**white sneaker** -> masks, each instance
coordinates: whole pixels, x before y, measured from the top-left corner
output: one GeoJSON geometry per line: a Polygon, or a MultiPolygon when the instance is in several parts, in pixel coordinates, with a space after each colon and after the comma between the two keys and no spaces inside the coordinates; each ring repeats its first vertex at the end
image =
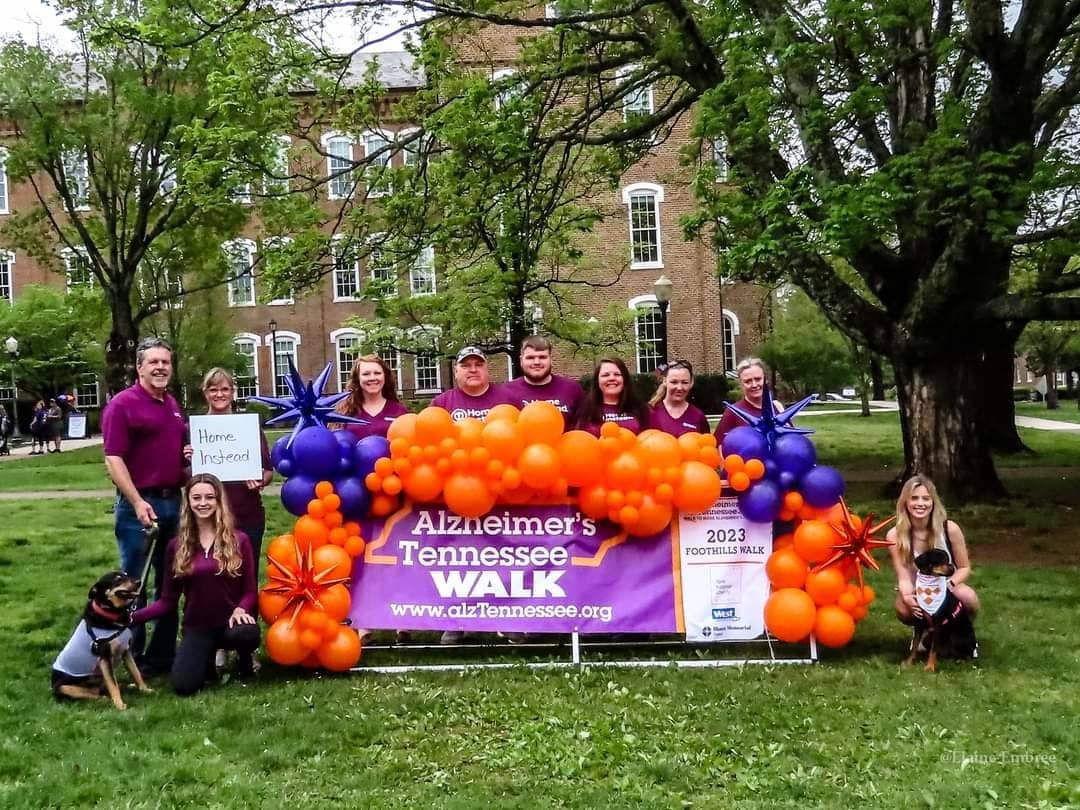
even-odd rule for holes
{"type": "Polygon", "coordinates": [[[226,662],[226,651],[223,649],[218,649],[215,654],[214,664],[216,669],[220,671],[225,668],[226,662]]]}

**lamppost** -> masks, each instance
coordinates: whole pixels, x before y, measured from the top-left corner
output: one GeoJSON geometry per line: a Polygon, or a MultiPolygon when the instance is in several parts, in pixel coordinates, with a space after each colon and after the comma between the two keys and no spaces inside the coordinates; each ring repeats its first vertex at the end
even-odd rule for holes
{"type": "Polygon", "coordinates": [[[668,309],[672,293],[673,284],[667,276],[663,274],[653,283],[654,294],[660,311],[660,331],[659,360],[661,365],[666,365],[668,361],[668,309]]]}
{"type": "Polygon", "coordinates": [[[9,336],[5,341],[4,346],[9,358],[11,364],[10,371],[12,398],[12,407],[11,416],[13,427],[13,437],[21,437],[18,424],[17,405],[17,396],[15,366],[19,356],[19,344],[17,339],[13,336],[9,336]]]}
{"type": "Polygon", "coordinates": [[[270,330],[270,391],[274,396],[278,395],[278,323],[271,318],[267,326],[270,330]]]}

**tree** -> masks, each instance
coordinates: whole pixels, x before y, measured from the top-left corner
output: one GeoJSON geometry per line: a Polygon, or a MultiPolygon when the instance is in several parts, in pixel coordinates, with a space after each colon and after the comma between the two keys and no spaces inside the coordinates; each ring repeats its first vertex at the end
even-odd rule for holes
{"type": "Polygon", "coordinates": [[[805,294],[790,288],[779,300],[774,310],[773,330],[760,348],[760,356],[791,387],[799,398],[810,394],[838,390],[852,382],[857,374],[848,340],[826,320],[819,309],[805,294]]]}
{"type": "Polygon", "coordinates": [[[263,194],[266,167],[280,165],[278,135],[293,130],[296,108],[289,93],[310,70],[302,47],[285,24],[259,22],[199,37],[198,23],[220,5],[209,0],[180,7],[165,0],[143,0],[136,4],[118,4],[104,0],[58,0],[58,10],[72,14],[81,53],[76,57],[15,41],[0,50],[0,114],[15,130],[6,167],[12,184],[23,182],[31,186],[38,205],[12,216],[1,233],[4,242],[24,250],[75,279],[98,290],[108,306],[109,333],[105,348],[105,375],[108,391],[117,392],[133,380],[136,343],[146,320],[187,293],[237,280],[220,248],[223,242],[239,234],[256,208],[265,219],[288,209],[277,194],[263,194]]]}

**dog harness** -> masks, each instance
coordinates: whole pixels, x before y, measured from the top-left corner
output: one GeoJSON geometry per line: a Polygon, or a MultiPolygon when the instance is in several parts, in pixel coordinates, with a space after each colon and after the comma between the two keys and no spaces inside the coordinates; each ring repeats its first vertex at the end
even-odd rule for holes
{"type": "Polygon", "coordinates": [[[97,670],[99,657],[94,651],[94,646],[101,642],[110,643],[114,640],[118,641],[118,652],[126,651],[130,646],[132,639],[132,631],[128,626],[117,631],[110,629],[103,633],[101,628],[97,628],[97,632],[83,619],[77,627],[69,640],[52,665],[54,669],[72,676],[85,677],[94,674],[97,670]]]}

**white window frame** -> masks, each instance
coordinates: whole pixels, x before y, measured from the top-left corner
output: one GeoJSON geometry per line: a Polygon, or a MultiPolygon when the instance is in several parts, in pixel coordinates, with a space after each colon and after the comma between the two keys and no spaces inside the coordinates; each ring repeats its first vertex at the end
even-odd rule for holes
{"type": "MultiPolygon", "coordinates": [[[[655,113],[654,99],[652,83],[644,87],[640,87],[630,95],[624,96],[622,106],[624,123],[628,123],[637,118],[646,117],[655,113]],[[643,98],[644,105],[640,104],[643,98]]],[[[616,74],[620,85],[626,82],[638,69],[638,65],[629,65],[620,69],[616,74]]]]}
{"type": "Polygon", "coordinates": [[[6,170],[6,162],[8,155],[8,151],[4,148],[0,146],[0,215],[6,214],[10,214],[10,187],[6,170]]]}
{"type": "Polygon", "coordinates": [[[437,282],[435,264],[434,247],[429,245],[421,250],[420,254],[410,263],[409,272],[409,289],[411,297],[421,297],[435,294],[437,290],[437,282]],[[423,282],[424,286],[418,289],[418,282],[423,282]],[[430,282],[430,289],[426,289],[428,278],[430,282]]]}
{"type": "Polygon", "coordinates": [[[622,188],[622,199],[627,208],[630,243],[630,269],[663,269],[661,206],[665,198],[664,187],[653,183],[635,183],[622,188]],[[651,197],[653,215],[655,219],[656,259],[652,261],[635,261],[635,237],[634,214],[632,202],[634,198],[651,197]]]}
{"type": "Polygon", "coordinates": [[[75,387],[75,404],[78,409],[95,408],[100,407],[100,381],[97,374],[91,373],[79,374],[79,380],[75,387]],[[84,395],[84,389],[89,387],[93,385],[93,396],[84,395]]]}
{"type": "MultiPolygon", "coordinates": [[[[494,102],[496,110],[502,109],[510,101],[515,97],[515,90],[512,86],[496,92],[494,102]]],[[[512,68],[503,68],[492,71],[491,82],[494,85],[516,74],[516,70],[512,68]]]]}
{"type": "Polygon", "coordinates": [[[390,347],[384,350],[376,348],[374,353],[379,356],[390,369],[394,376],[395,386],[400,395],[400,390],[402,377],[401,354],[400,350],[394,347],[390,347]],[[391,356],[387,360],[387,354],[391,356]]]}
{"type": "Polygon", "coordinates": [[[0,299],[5,299],[10,303],[14,303],[14,276],[15,254],[11,251],[0,249],[0,265],[3,269],[0,272],[0,299]],[[6,285],[6,294],[3,290],[6,285]],[[6,282],[4,277],[6,274],[6,282]]]}
{"type": "MultiPolygon", "coordinates": [[[[286,236],[284,237],[271,237],[264,240],[263,245],[265,249],[274,249],[281,246],[285,246],[289,244],[293,241],[291,237],[286,236]]],[[[271,299],[266,303],[270,306],[276,306],[293,305],[295,302],[295,295],[290,289],[290,295],[283,298],[271,299]]]]}
{"type": "Polygon", "coordinates": [[[331,200],[347,199],[351,197],[355,189],[355,183],[353,172],[355,168],[354,141],[350,136],[337,132],[328,132],[321,137],[321,144],[326,157],[327,197],[331,200]],[[348,155],[337,155],[332,152],[333,145],[343,143],[347,145],[348,155]],[[334,167],[334,160],[349,162],[349,170],[342,172],[342,167],[334,167]],[[345,187],[345,193],[342,193],[341,185],[345,187]]]}
{"type": "Polygon", "coordinates": [[[271,170],[276,174],[280,172],[285,177],[279,178],[275,176],[265,175],[262,182],[264,194],[277,194],[289,191],[291,174],[289,160],[289,154],[292,147],[292,140],[290,135],[277,135],[275,140],[276,146],[273,154],[271,170]]]}
{"type": "Polygon", "coordinates": [[[736,339],[741,334],[741,323],[739,317],[734,311],[727,309],[722,309],[721,328],[721,349],[726,371],[731,372],[735,370],[737,362],[736,339]],[[731,341],[731,351],[728,355],[726,341],[727,323],[730,323],[731,341]]]}
{"type": "Polygon", "coordinates": [[[727,140],[722,136],[713,136],[710,142],[711,154],[711,161],[714,167],[714,172],[715,182],[719,183],[728,181],[729,171],[727,156],[727,140]]]}
{"type": "Polygon", "coordinates": [[[331,285],[332,299],[335,303],[342,302],[358,302],[361,289],[361,279],[358,256],[354,245],[350,250],[352,261],[343,267],[338,263],[343,259],[348,257],[343,251],[347,243],[345,235],[338,234],[332,237],[330,245],[331,261],[331,285]],[[352,275],[352,285],[355,291],[352,295],[340,295],[339,290],[339,278],[348,276],[352,275]]]}
{"type": "Polygon", "coordinates": [[[228,303],[228,307],[254,307],[257,303],[257,293],[254,267],[256,255],[256,247],[255,242],[249,239],[237,239],[226,242],[223,246],[229,267],[228,271],[230,278],[226,283],[228,303]],[[235,268],[234,261],[239,258],[241,251],[246,255],[250,280],[251,294],[251,301],[236,302],[236,289],[235,285],[239,277],[231,278],[235,268]]]}
{"type": "Polygon", "coordinates": [[[364,169],[364,173],[367,197],[381,197],[389,194],[393,191],[391,181],[392,157],[393,151],[391,147],[395,139],[393,134],[383,130],[372,129],[364,132],[361,139],[365,160],[374,152],[383,150],[383,154],[374,163],[366,162],[364,169]],[[383,142],[374,149],[370,148],[370,141],[377,140],[383,142]]]}
{"type": "MultiPolygon", "coordinates": [[[[253,374],[252,381],[255,397],[261,393],[260,382],[259,348],[262,343],[262,339],[258,334],[250,333],[239,333],[234,336],[233,341],[234,348],[243,345],[250,345],[252,349],[251,353],[253,374]]],[[[238,398],[246,399],[249,395],[242,395],[240,392],[240,386],[237,384],[235,393],[238,398]]],[[[239,383],[240,376],[238,374],[236,383],[239,383]]]]}
{"type": "Polygon", "coordinates": [[[86,211],[90,209],[90,181],[87,154],[81,150],[71,150],[64,153],[61,158],[67,187],[76,211],[86,211]]]}
{"type": "MultiPolygon", "coordinates": [[[[649,294],[634,297],[628,301],[628,307],[634,314],[634,338],[635,360],[634,369],[635,373],[651,373],[656,367],[644,368],[642,364],[643,357],[642,350],[642,342],[638,322],[639,315],[646,310],[655,310],[659,317],[660,308],[655,295],[649,294]]],[[[656,358],[658,364],[662,359],[659,349],[662,336],[656,338],[657,347],[656,358]]]]}
{"type": "Polygon", "coordinates": [[[84,287],[87,289],[94,289],[96,281],[85,250],[78,248],[73,249],[65,247],[61,251],[61,255],[65,268],[65,288],[67,292],[71,292],[75,287],[84,287]],[[77,283],[72,283],[73,268],[76,257],[80,258],[87,263],[87,280],[85,284],[77,283]]]}
{"type": "Polygon", "coordinates": [[[388,287],[389,295],[398,295],[398,284],[397,269],[393,263],[388,264],[380,262],[378,268],[384,272],[389,273],[390,278],[386,279],[381,278],[376,275],[376,264],[374,260],[374,256],[383,257],[384,251],[381,245],[386,237],[386,233],[376,233],[369,236],[369,251],[365,259],[366,265],[366,277],[369,281],[378,285],[388,287]]]}
{"type": "MultiPolygon", "coordinates": [[[[274,333],[269,333],[264,336],[264,344],[270,348],[271,377],[271,390],[273,396],[285,396],[289,393],[287,385],[283,385],[279,388],[279,378],[277,366],[277,347],[274,343],[275,337],[279,344],[282,340],[291,340],[293,345],[291,353],[293,364],[299,371],[299,347],[301,343],[301,334],[292,331],[279,329],[274,333]]],[[[287,377],[287,368],[282,378],[287,377]]]]}
{"type": "Polygon", "coordinates": [[[364,354],[363,347],[363,337],[360,331],[354,328],[347,327],[334,330],[329,334],[329,341],[334,350],[334,363],[337,369],[338,391],[343,393],[348,389],[352,366],[357,358],[364,354]],[[342,349],[341,342],[342,338],[356,339],[354,357],[348,364],[348,368],[342,365],[342,349]]]}
{"type": "Polygon", "coordinates": [[[432,336],[433,353],[425,354],[418,352],[413,352],[413,387],[415,395],[425,395],[442,392],[442,363],[438,348],[438,344],[441,339],[441,330],[436,327],[417,326],[407,330],[411,338],[421,333],[426,333],[432,336]],[[419,361],[421,357],[433,358],[435,373],[435,385],[421,388],[419,377],[420,366],[419,361]]]}
{"type": "MultiPolygon", "coordinates": [[[[405,168],[414,168],[418,166],[420,162],[420,157],[424,146],[425,138],[422,136],[399,148],[396,152],[401,155],[400,160],[401,166],[405,168]]],[[[408,127],[400,130],[396,134],[396,140],[401,141],[411,136],[418,131],[418,127],[408,127]]]]}

